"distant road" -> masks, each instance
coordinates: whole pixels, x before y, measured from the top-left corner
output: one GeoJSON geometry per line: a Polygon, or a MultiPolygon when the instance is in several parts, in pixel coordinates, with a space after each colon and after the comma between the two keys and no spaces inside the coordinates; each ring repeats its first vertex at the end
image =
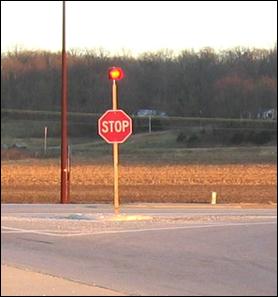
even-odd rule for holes
{"type": "Polygon", "coordinates": [[[123,207],[120,219],[114,218],[111,206],[107,205],[13,205],[3,204],[1,210],[1,263],[28,268],[32,270],[110,289],[130,295],[173,296],[187,296],[210,295],[277,296],[277,215],[276,208],[263,209],[259,208],[245,208],[222,206],[213,207],[182,205],[178,207],[171,205],[143,205],[123,207]],[[139,220],[145,216],[146,220],[139,220]]]}

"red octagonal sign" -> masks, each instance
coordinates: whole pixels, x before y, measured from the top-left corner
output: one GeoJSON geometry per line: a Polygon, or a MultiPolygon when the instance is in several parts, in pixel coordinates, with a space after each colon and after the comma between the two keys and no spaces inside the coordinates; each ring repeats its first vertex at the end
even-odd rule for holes
{"type": "Polygon", "coordinates": [[[106,142],[111,143],[122,143],[127,140],[127,139],[132,133],[132,120],[123,110],[117,109],[119,110],[108,110],[99,118],[98,123],[98,133],[106,142]]]}

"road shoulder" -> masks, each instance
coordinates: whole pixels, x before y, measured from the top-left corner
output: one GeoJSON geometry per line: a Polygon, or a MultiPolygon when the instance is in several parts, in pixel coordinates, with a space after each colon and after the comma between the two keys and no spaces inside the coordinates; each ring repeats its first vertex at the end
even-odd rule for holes
{"type": "Polygon", "coordinates": [[[126,296],[124,294],[107,289],[88,285],[41,273],[35,272],[6,265],[1,265],[1,296],[126,296]]]}

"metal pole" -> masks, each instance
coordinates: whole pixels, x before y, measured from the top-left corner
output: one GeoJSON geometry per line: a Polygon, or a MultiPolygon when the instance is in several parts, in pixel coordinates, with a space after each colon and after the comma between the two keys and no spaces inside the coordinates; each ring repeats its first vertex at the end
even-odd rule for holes
{"type": "Polygon", "coordinates": [[[60,203],[69,203],[69,195],[68,186],[69,182],[68,177],[68,150],[67,127],[67,70],[66,72],[67,67],[66,62],[65,29],[65,1],[63,1],[63,12],[62,35],[62,78],[61,101],[61,190],[60,203]]]}
{"type": "Polygon", "coordinates": [[[68,145],[68,149],[67,164],[67,196],[69,200],[70,186],[70,179],[71,163],[71,149],[70,145],[68,145]]]}
{"type": "Polygon", "coordinates": [[[46,154],[47,146],[47,133],[48,129],[46,125],[45,127],[44,132],[44,154],[46,154]]]}
{"type": "MultiPolygon", "coordinates": [[[[114,206],[115,214],[119,214],[120,209],[119,206],[120,205],[119,198],[119,187],[118,183],[119,177],[119,150],[118,143],[113,143],[113,153],[114,173],[114,206]]],[[[113,110],[117,110],[118,108],[118,88],[117,83],[114,79],[113,81],[112,88],[112,108],[113,110]]]]}

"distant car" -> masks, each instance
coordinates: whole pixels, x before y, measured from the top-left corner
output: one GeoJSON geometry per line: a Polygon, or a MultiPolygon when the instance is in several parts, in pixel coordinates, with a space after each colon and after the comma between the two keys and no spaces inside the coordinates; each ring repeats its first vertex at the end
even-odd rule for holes
{"type": "Polygon", "coordinates": [[[141,117],[150,116],[167,116],[166,112],[150,109],[142,109],[138,110],[135,114],[135,116],[143,116],[141,117]]]}
{"type": "Polygon", "coordinates": [[[257,117],[258,119],[271,120],[277,120],[277,109],[273,109],[275,108],[272,109],[264,110],[257,113],[257,117]]]}

